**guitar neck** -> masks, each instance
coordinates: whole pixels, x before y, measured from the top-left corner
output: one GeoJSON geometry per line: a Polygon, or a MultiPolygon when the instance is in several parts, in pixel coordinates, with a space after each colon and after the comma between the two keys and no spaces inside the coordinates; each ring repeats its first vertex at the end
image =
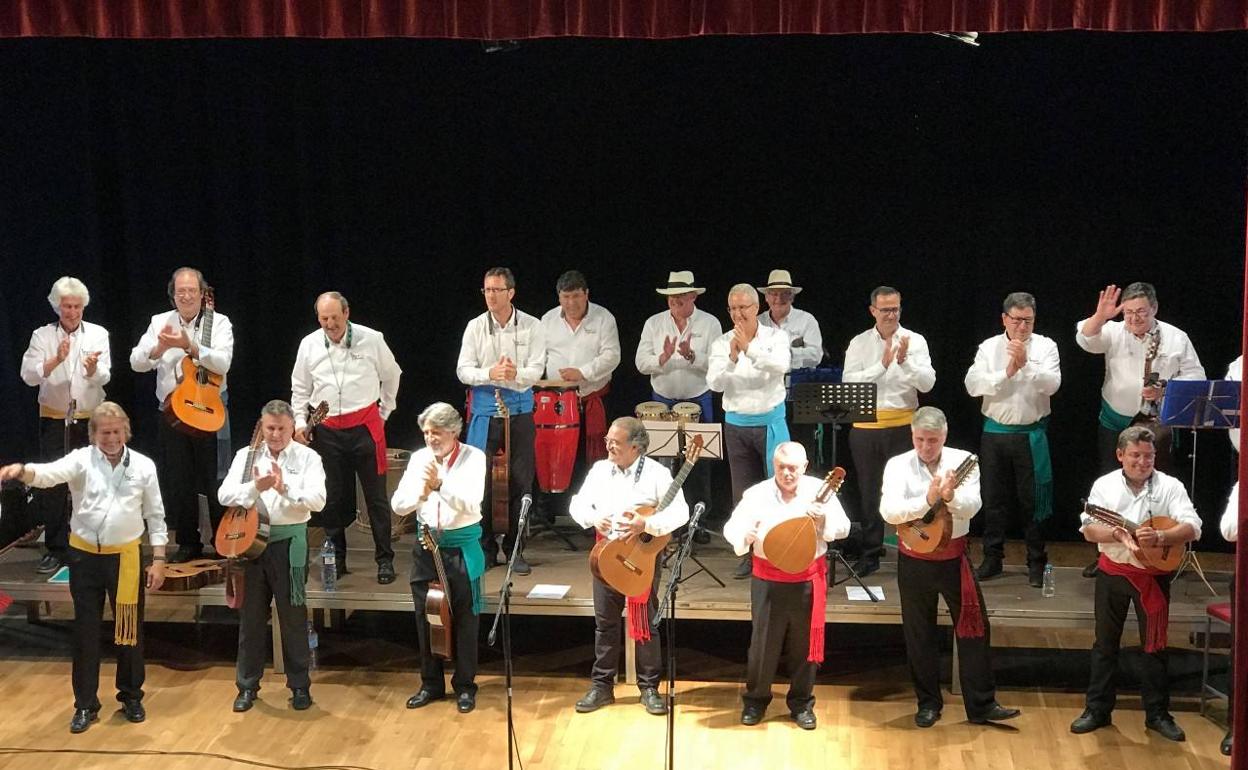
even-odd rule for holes
{"type": "Polygon", "coordinates": [[[1140,525],[1127,519],[1122,515],[1115,511],[1098,506],[1089,503],[1085,503],[1085,512],[1095,520],[1110,527],[1120,527],[1134,534],[1140,525]]]}
{"type": "Polygon", "coordinates": [[[672,502],[690,473],[696,461],[697,460],[686,460],[667,491],[656,507],[656,512],[664,509],[672,502]]]}
{"type": "Polygon", "coordinates": [[[430,551],[434,562],[435,570],[444,589],[449,594],[450,590],[440,552],[440,548],[429,529],[427,525],[422,524],[422,537],[424,540],[426,548],[430,551]]]}
{"type": "Polygon", "coordinates": [[[201,323],[203,330],[200,343],[201,347],[211,347],[212,329],[214,312],[212,308],[205,306],[202,311],[201,319],[201,323]]]}

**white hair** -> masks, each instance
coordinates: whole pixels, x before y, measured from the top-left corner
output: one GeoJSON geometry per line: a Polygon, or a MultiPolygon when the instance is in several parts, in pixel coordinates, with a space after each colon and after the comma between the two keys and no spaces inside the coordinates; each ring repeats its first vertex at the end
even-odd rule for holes
{"type": "Polygon", "coordinates": [[[70,276],[61,276],[52,286],[48,299],[52,309],[59,314],[60,302],[65,297],[81,297],[84,308],[89,304],[90,298],[89,292],[85,284],[78,279],[70,276]]]}
{"type": "Polygon", "coordinates": [[[947,420],[945,414],[939,408],[931,406],[924,406],[916,410],[913,416],[911,425],[912,431],[916,429],[939,431],[947,431],[947,420]]]}

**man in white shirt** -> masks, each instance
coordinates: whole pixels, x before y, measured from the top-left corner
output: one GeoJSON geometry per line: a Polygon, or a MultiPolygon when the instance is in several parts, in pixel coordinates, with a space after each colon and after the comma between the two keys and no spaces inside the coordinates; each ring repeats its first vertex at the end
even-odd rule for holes
{"type": "Polygon", "coordinates": [[[1170,545],[1178,549],[1201,536],[1201,522],[1180,480],[1155,469],[1156,446],[1153,432],[1144,426],[1131,426],[1120,433],[1115,454],[1122,468],[1097,478],[1088,496],[1088,503],[1117,513],[1134,528],[1112,527],[1083,512],[1081,532],[1087,541],[1097,544],[1100,553],[1094,603],[1095,637],[1091,658],[1091,672],[1084,712],[1071,724],[1071,733],[1086,733],[1110,724],[1115,703],[1118,656],[1124,624],[1131,604],[1135,604],[1143,650],[1137,665],[1146,727],[1173,741],[1184,741],[1185,735],[1170,713],[1166,651],[1171,574],[1144,565],[1141,547],[1170,545]],[[1174,522],[1169,527],[1154,526],[1154,517],[1166,517],[1174,522]]]}
{"type": "Polygon", "coordinates": [[[335,549],[336,567],[339,575],[347,573],[346,528],[354,521],[356,508],[355,478],[363,491],[374,546],[378,584],[388,584],[395,580],[390,509],[385,484],[388,462],[384,424],[395,409],[402,371],[381,332],[350,320],[349,302],[339,291],[321,293],[315,303],[319,329],[304,336],[299,345],[291,379],[296,441],[307,443],[307,413],[323,402],[328,406],[327,416],[315,432],[313,445],[322,459],[327,481],[327,496],[323,509],[312,513],[311,526],[324,528],[335,549]]]}
{"type": "Polygon", "coordinates": [[[52,463],[14,464],[0,468],[0,482],[14,478],[40,489],[68,483],[74,503],[67,556],[70,592],[74,606],[72,650],[75,709],[70,725],[71,733],[81,733],[97,720],[101,706],[98,696],[102,612],[106,595],[113,605],[117,695],[125,720],[135,723],[145,721],[142,686],[145,680],[142,625],[145,590],[157,590],[164,581],[167,535],[155,463],[125,446],[131,436],[129,416],[117,404],[105,401],[95,409],[87,425],[92,446],[76,449],[52,463]],[[151,565],[142,570],[140,545],[145,529],[153,552],[151,565]]]}
{"type": "MultiPolygon", "coordinates": [[[[793,284],[790,271],[782,269],[771,270],[766,285],[756,287],[764,296],[767,306],[767,312],[759,314],[759,324],[784,331],[791,339],[791,355],[790,372],[817,367],[824,358],[823,341],[818,321],[813,314],[793,306],[793,299],[804,289],[793,284]]],[[[819,441],[817,437],[817,426],[809,424],[793,424],[791,407],[788,416],[791,436],[805,446],[809,457],[818,457],[819,441]]],[[[786,390],[792,386],[786,375],[786,390]]]]}
{"type": "MultiPolygon", "coordinates": [[[[24,383],[38,388],[39,420],[39,461],[49,462],[87,444],[87,419],[105,397],[104,389],[111,377],[111,358],[108,332],[103,327],[83,320],[83,313],[90,300],[88,288],[77,278],[63,276],[53,284],[48,300],[59,321],[35,329],[22,360],[20,372],[24,383]]],[[[56,572],[65,560],[68,544],[70,509],[67,486],[59,485],[53,488],[38,490],[32,505],[37,521],[44,525],[45,553],[36,567],[38,573],[48,574],[56,572]]]]}
{"type": "Polygon", "coordinates": [[[290,703],[295,710],[307,710],[313,703],[310,693],[310,653],[307,630],[306,589],[308,554],[307,523],[313,511],[319,511],[326,502],[326,478],[320,454],[294,440],[294,411],[286,401],[272,400],[261,409],[260,426],[264,443],[252,459],[250,446],[238,450],[217,494],[221,505],[240,508],[262,507],[267,513],[271,530],[265,547],[259,557],[243,561],[244,597],[240,611],[236,673],[237,696],[233,704],[234,712],[245,712],[254,705],[264,669],[270,602],[274,604],[281,635],[287,685],[292,692],[290,703]]]}
{"type": "Polygon", "coordinates": [[[772,697],[771,686],[783,652],[790,680],[786,703],[795,722],[804,729],[816,728],[813,689],[817,667],[824,657],[824,628],[826,624],[826,543],[846,537],[851,524],[834,494],[823,504],[816,499],[823,486],[819,479],[804,474],[808,466],[805,449],[798,442],[786,442],[778,446],[773,457],[773,478],[747,488],[724,528],[724,537],[739,555],[753,551],[751,594],[752,631],[747,664],[747,679],[741,722],[746,725],[759,724],[772,697]],[[792,574],[779,569],[766,558],[765,541],[769,532],[779,523],[805,515],[812,518],[817,539],[814,559],[804,572],[792,574]]]}
{"type": "MultiPolygon", "coordinates": [[[[453,406],[438,401],[425,409],[418,419],[427,445],[414,453],[392,498],[393,511],[402,517],[416,512],[419,524],[437,544],[448,586],[443,586],[444,601],[450,602],[452,647],[449,652],[456,665],[451,681],[460,714],[475,709],[479,616],[484,607],[480,580],[485,570],[485,554],[481,547],[481,505],[484,495],[487,464],[483,451],[457,440],[464,424],[453,406]]],[[[444,661],[432,652],[430,624],[425,614],[430,581],[440,580],[432,553],[423,546],[418,532],[410,578],[421,658],[421,687],[407,702],[408,709],[420,708],[446,696],[444,661]]]]}
{"type": "Polygon", "coordinates": [[[175,428],[169,417],[168,400],[181,381],[183,359],[189,356],[194,363],[221,377],[220,389],[223,400],[227,389],[226,377],[232,362],[234,339],[231,321],[224,314],[217,312],[206,298],[210,291],[202,273],[195,268],[183,267],[174,271],[167,287],[167,294],[174,310],[153,315],[146,330],[130,354],[130,366],[137,373],[156,371],[156,400],[164,412],[158,420],[162,496],[176,531],[178,549],[169,559],[174,563],[200,558],[203,551],[197,494],[204,494],[207,500],[212,533],[218,528],[224,511],[215,494],[218,483],[217,435],[185,427],[175,428]]]}
{"type": "MultiPolygon", "coordinates": [[[[492,516],[483,517],[487,568],[496,562],[496,538],[502,536],[503,556],[509,557],[515,544],[522,498],[531,493],[535,476],[533,403],[533,385],[542,377],[546,356],[545,335],[540,320],[514,307],[515,279],[511,269],[496,266],[486,271],[482,289],[487,311],[468,322],[463,335],[456,370],[458,379],[469,388],[470,417],[466,442],[483,451],[488,461],[503,447],[505,437],[504,424],[497,404],[501,400],[507,412],[510,435],[508,462],[508,506],[505,533],[501,519],[496,525],[492,516]]],[[[521,552],[514,568],[516,574],[529,575],[531,568],[521,552]]],[[[483,508],[492,512],[493,491],[488,484],[483,508]]]]}
{"type": "MultiPolygon", "coordinates": [[[[733,329],[717,338],[711,347],[706,381],[711,389],[722,393],[725,414],[724,437],[724,452],[729,461],[734,505],[740,500],[745,491],[771,475],[773,467],[771,459],[779,445],[789,440],[784,403],[785,395],[784,378],[789,369],[791,357],[791,341],[786,332],[758,323],[758,296],[754,287],[748,284],[736,284],[728,293],[728,307],[733,329]]],[[[735,570],[734,577],[743,579],[751,575],[750,557],[747,553],[735,570]]]]}
{"type": "Polygon", "coordinates": [[[984,424],[978,461],[986,483],[982,484],[986,519],[983,538],[984,558],[977,571],[981,581],[1002,573],[1006,529],[1017,520],[1022,525],[1027,551],[1028,580],[1031,587],[1042,587],[1044,569],[1047,562],[1043,525],[1053,512],[1053,475],[1047,435],[1051,397],[1061,385],[1059,351],[1053,340],[1035,333],[1036,299],[1027,292],[1013,292],[1005,298],[1001,320],[1005,332],[982,342],[963,382],[971,397],[982,397],[984,424]]]}
{"type": "Polygon", "coordinates": [[[858,575],[864,576],[878,570],[883,548],[884,528],[880,513],[880,490],[884,467],[890,458],[906,451],[911,445],[910,423],[918,403],[918,393],[928,393],[936,381],[926,340],[923,336],[901,326],[901,295],[897,289],[879,285],[871,292],[869,309],[876,325],[851,339],[845,355],[843,379],[845,383],[872,382],[877,384],[877,421],[873,423],[855,423],[848,436],[860,495],[861,556],[853,568],[858,575]]]}
{"type": "MultiPolygon", "coordinates": [[[[672,476],[665,466],[645,456],[650,437],[641,421],[632,417],[621,417],[613,421],[606,437],[607,459],[599,461],[591,468],[580,490],[570,502],[570,515],[583,527],[596,529],[598,539],[624,537],[630,534],[660,536],[673,532],[689,520],[689,509],[682,491],[677,490],[667,506],[645,517],[632,513],[641,506],[657,506],[672,486],[672,476]]],[[[614,702],[613,688],[621,652],[621,613],[628,606],[627,634],[636,642],[637,683],[640,690],[640,702],[649,714],[660,715],[667,713],[667,708],[657,691],[662,669],[660,640],[657,632],[651,634],[650,621],[658,607],[657,587],[660,569],[655,565],[653,586],[643,595],[626,597],[595,576],[593,582],[595,617],[595,661],[591,675],[592,687],[576,704],[576,712],[589,713],[614,702]]]]}
{"type": "Polygon", "coordinates": [[[925,555],[911,550],[900,539],[897,577],[907,654],[918,706],[914,719],[917,727],[930,728],[941,718],[943,700],[939,685],[940,635],[937,624],[938,598],[943,598],[954,622],[963,704],[968,721],[974,724],[1003,721],[1019,716],[1019,709],[1002,707],[996,700],[995,682],[991,667],[990,626],[982,595],[965,550],[970,520],[981,508],[979,470],[973,467],[959,482],[957,470],[969,456],[967,451],[946,446],[947,421],[943,411],[926,405],[913,413],[910,427],[913,449],[890,459],[884,469],[880,510],[884,520],[899,527],[924,517],[932,508],[944,503],[953,522],[948,545],[925,555]]]}

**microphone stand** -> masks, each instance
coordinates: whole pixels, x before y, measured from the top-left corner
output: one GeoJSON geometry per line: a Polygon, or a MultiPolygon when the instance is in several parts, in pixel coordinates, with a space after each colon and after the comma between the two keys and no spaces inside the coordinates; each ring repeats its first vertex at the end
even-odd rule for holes
{"type": "Polygon", "coordinates": [[[666,701],[667,709],[666,732],[666,750],[665,765],[666,770],[674,770],[675,702],[676,648],[675,630],[676,596],[685,560],[690,556],[693,540],[693,534],[697,531],[698,522],[705,509],[704,503],[699,502],[695,506],[687,528],[686,534],[672,566],[668,582],[651,621],[651,627],[655,632],[666,619],[667,684],[666,701]],[[666,616],[664,614],[664,605],[668,606],[666,616]]]}
{"type": "Polygon", "coordinates": [[[501,621],[505,679],[507,720],[508,764],[509,770],[514,768],[515,754],[518,749],[518,744],[515,732],[513,710],[513,659],[511,643],[510,604],[513,572],[517,558],[522,549],[529,511],[532,501],[531,496],[527,494],[522,497],[516,537],[499,594],[498,607],[487,640],[489,646],[495,646],[501,621]]]}

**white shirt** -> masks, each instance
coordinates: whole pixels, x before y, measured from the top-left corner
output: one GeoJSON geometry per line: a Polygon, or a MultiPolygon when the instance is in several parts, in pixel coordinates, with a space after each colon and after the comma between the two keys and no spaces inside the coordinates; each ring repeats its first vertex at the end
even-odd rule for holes
{"type": "MultiPolygon", "coordinates": [[[[932,508],[926,501],[933,475],[914,449],[889,459],[884,469],[879,513],[885,521],[895,526],[922,517],[932,508]]],[[[980,473],[977,465],[955,490],[953,499],[946,504],[953,520],[951,538],[963,537],[969,532],[969,522],[981,508],[980,473]]],[[[938,466],[938,475],[955,470],[970,453],[963,450],[946,446],[942,448],[938,466]]]]}
{"type": "Polygon", "coordinates": [[[877,382],[877,409],[916,409],[918,405],[917,392],[928,393],[935,383],[935,374],[926,340],[923,336],[899,325],[891,340],[894,350],[903,336],[909,336],[909,340],[905,362],[899,365],[895,361],[885,369],[882,363],[885,341],[874,326],[850,340],[845,356],[842,382],[877,382]]]}
{"type": "Polygon", "coordinates": [[[29,345],[23,357],[20,370],[22,380],[28,385],[39,387],[38,403],[60,412],[66,411],[71,399],[76,400],[78,411],[92,411],[105,399],[104,387],[111,379],[111,356],[108,332],[101,326],[82,320],[74,333],[69,334],[70,348],[68,356],[44,378],[43,371],[45,361],[56,357],[59,346],[66,333],[58,321],[39,328],[32,333],[29,345]],[[94,375],[87,376],[83,361],[88,353],[97,351],[99,355],[94,375]]]}
{"type": "Polygon", "coordinates": [[[670,311],[664,311],[648,318],[643,327],[635,358],[635,365],[641,374],[650,376],[652,391],[669,399],[692,399],[705,393],[708,388],[706,378],[711,344],[723,332],[720,323],[714,316],[696,308],[687,321],[684,332],[678,329],[670,311]],[[677,350],[662,366],[658,363],[663,352],[664,340],[669,337],[675,341],[677,350]],[[694,356],[692,363],[679,354],[679,344],[687,339],[694,356]]]}
{"type": "Polygon", "coordinates": [[[747,489],[723,528],[723,535],[738,556],[743,556],[753,545],[753,552],[763,558],[768,558],[763,547],[766,536],[776,524],[805,515],[807,511],[821,512],[825,516],[822,538],[817,541],[815,559],[821,558],[827,551],[826,543],[846,537],[850,530],[850,523],[837,497],[833,494],[826,503],[816,503],[815,498],[824,483],[818,478],[803,475],[798,481],[798,486],[793,499],[787,502],[782,500],[780,490],[774,478],[762,481],[747,489]]]}
{"type": "Polygon", "coordinates": [[[1229,542],[1237,542],[1239,506],[1239,483],[1235,482],[1229,496],[1226,508],[1221,518],[1220,527],[1223,537],[1229,542]]]}
{"type": "Polygon", "coordinates": [[[823,358],[823,344],[819,325],[813,314],[790,305],[790,311],[778,325],[773,319],[769,311],[761,313],[758,317],[759,323],[770,328],[779,329],[788,334],[791,343],[799,338],[803,341],[800,347],[791,347],[791,369],[808,368],[817,366],[823,358]]]}
{"type": "Polygon", "coordinates": [[[559,370],[563,368],[578,368],[585,379],[578,384],[578,393],[584,397],[606,386],[622,358],[616,319],[605,308],[590,302],[585,316],[574,331],[564,318],[561,307],[555,307],[545,313],[540,322],[546,343],[546,379],[561,380],[559,370]]]}
{"type": "MultiPolygon", "coordinates": [[[[1148,335],[1138,338],[1126,330],[1124,322],[1110,321],[1105,323],[1098,335],[1089,337],[1081,332],[1085,319],[1076,325],[1076,342],[1083,349],[1091,353],[1105,355],[1105,377],[1101,393],[1103,398],[1115,412],[1125,416],[1133,416],[1140,412],[1143,402],[1142,394],[1145,356],[1150,343],[1148,335]]],[[[1166,322],[1155,321],[1160,333],[1158,353],[1152,364],[1152,371],[1162,379],[1205,380],[1204,369],[1186,333],[1166,322]]]]}
{"type": "Polygon", "coordinates": [[[420,498],[424,491],[425,470],[429,463],[436,462],[434,453],[426,446],[413,454],[391,500],[393,511],[400,516],[418,509],[418,520],[435,531],[459,529],[479,522],[482,518],[481,508],[484,495],[487,472],[486,456],[482,450],[459,441],[457,455],[450,467],[440,463],[436,464],[441,486],[422,503],[420,498]]]}
{"type": "Polygon", "coordinates": [[[60,459],[49,463],[30,463],[25,467],[34,473],[32,487],[45,488],[68,483],[73,502],[73,511],[70,522],[71,531],[88,543],[109,546],[123,545],[140,537],[146,524],[151,546],[162,546],[168,542],[163,506],[155,465],[149,458],[127,447],[124,451],[123,460],[115,466],[94,445],[74,450],[60,459]]]}
{"type": "MultiPolygon", "coordinates": [[[[1169,517],[1179,523],[1190,523],[1194,529],[1194,539],[1200,539],[1202,527],[1201,521],[1181,482],[1177,479],[1155,469],[1148,484],[1137,494],[1131,490],[1122,471],[1116,470],[1096,479],[1088,496],[1088,502],[1121,514],[1123,518],[1137,524],[1145,524],[1151,515],[1169,517]]],[[[1133,557],[1127,547],[1116,541],[1111,543],[1097,543],[1099,552],[1106,554],[1113,562],[1130,564],[1143,569],[1143,564],[1133,557]]],[[[1081,516],[1081,534],[1094,520],[1084,512],[1081,516]]]]}
{"type": "Polygon", "coordinates": [[[787,333],[760,324],[753,339],[733,363],[729,355],[730,345],[734,332],[730,331],[719,336],[711,345],[706,381],[710,389],[723,393],[723,407],[726,412],[754,415],[768,412],[784,401],[785,396],[784,375],[789,371],[791,356],[791,341],[787,333]]]}
{"type": "Polygon", "coordinates": [[[226,391],[227,383],[225,377],[231,366],[234,342],[232,325],[227,316],[218,312],[214,312],[210,331],[207,325],[201,324],[196,330],[196,319],[184,323],[176,309],[152,316],[148,327],[130,354],[130,363],[132,370],[139,373],[157,370],[156,394],[157,402],[163,404],[166,398],[176,389],[181,371],[181,363],[188,353],[180,348],[168,348],[159,359],[152,360],[149,355],[159,342],[158,335],[166,329],[177,330],[180,326],[198,346],[199,354],[198,363],[214,373],[222,375],[221,392],[226,391]],[[203,342],[209,331],[211,335],[210,345],[203,342]]]}
{"type": "Polygon", "coordinates": [[[244,474],[248,472],[247,462],[250,449],[246,447],[236,453],[229,469],[218,490],[218,500],[222,505],[249,508],[255,505],[257,500],[263,501],[272,525],[289,525],[307,522],[313,512],[320,511],[324,506],[326,498],[326,477],[320,455],[314,450],[292,440],[274,459],[266,445],[259,448],[253,461],[252,478],[243,482],[244,474]],[[271,476],[274,462],[280,468],[285,492],[280,494],[274,486],[262,492],[256,488],[256,479],[271,476]]]}
{"type": "MultiPolygon", "coordinates": [[[[588,473],[580,489],[569,503],[569,514],[582,527],[591,528],[606,515],[610,517],[612,528],[609,538],[621,536],[615,529],[629,522],[623,514],[642,506],[657,506],[672,485],[672,476],[666,467],[654,459],[641,456],[622,472],[609,458],[595,462],[588,473]],[[642,464],[639,478],[638,463],[642,464]]],[[[671,533],[689,520],[689,509],[682,491],[678,490],[669,505],[646,519],[645,531],[653,537],[671,533]]]]}
{"type": "Polygon", "coordinates": [[[331,417],[358,411],[380,401],[380,416],[384,421],[394,411],[402,372],[382,333],[353,322],[350,329],[338,343],[330,342],[324,331],[319,329],[306,335],[300,343],[291,377],[292,398],[291,405],[295,413],[297,430],[306,427],[308,404],[316,405],[327,401],[331,417]],[[348,335],[352,342],[347,346],[348,335]]]}
{"type": "MultiPolygon", "coordinates": [[[[1230,364],[1224,379],[1230,381],[1241,381],[1243,357],[1242,354],[1230,364]]],[[[1238,428],[1233,428],[1228,431],[1228,435],[1231,442],[1237,452],[1240,448],[1240,432],[1238,428]]]]}
{"type": "Polygon", "coordinates": [[[542,377],[546,354],[546,344],[544,331],[538,319],[512,306],[512,314],[505,326],[500,326],[488,310],[468,323],[463,333],[456,373],[460,382],[470,387],[492,384],[516,391],[524,391],[530,388],[542,377]],[[492,382],[488,371],[505,355],[511,359],[517,370],[515,380],[492,382]]]}
{"type": "Polygon", "coordinates": [[[1007,350],[1008,338],[1002,333],[983,341],[978,348],[974,361],[963,381],[971,397],[982,397],[981,413],[997,422],[1008,425],[1024,425],[1036,422],[1051,413],[1050,398],[1060,387],[1061,381],[1059,354],[1056,343],[1049,338],[1033,333],[1025,344],[1027,362],[1011,378],[1006,377],[1008,360],[1007,350]]]}

